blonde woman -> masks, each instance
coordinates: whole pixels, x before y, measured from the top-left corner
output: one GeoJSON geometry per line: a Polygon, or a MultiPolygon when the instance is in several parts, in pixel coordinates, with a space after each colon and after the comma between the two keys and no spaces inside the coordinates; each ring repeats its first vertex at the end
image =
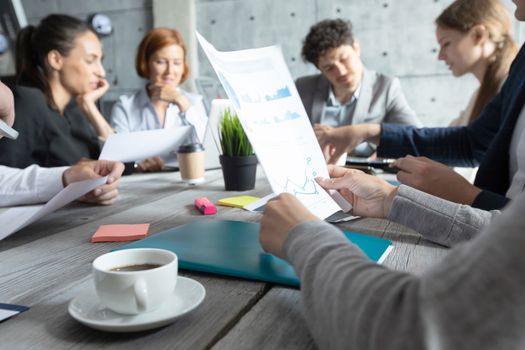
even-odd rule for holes
{"type": "Polygon", "coordinates": [[[467,106],[460,116],[452,121],[450,126],[460,126],[467,125],[476,118],[487,104],[499,91],[508,73],[510,66],[518,51],[517,47],[512,37],[510,16],[503,4],[498,0],[477,0],[475,6],[472,6],[472,1],[456,1],[443,11],[436,20],[436,35],[440,48],[438,58],[445,62],[454,76],[458,77],[471,73],[480,84],[472,96],[467,106]]]}

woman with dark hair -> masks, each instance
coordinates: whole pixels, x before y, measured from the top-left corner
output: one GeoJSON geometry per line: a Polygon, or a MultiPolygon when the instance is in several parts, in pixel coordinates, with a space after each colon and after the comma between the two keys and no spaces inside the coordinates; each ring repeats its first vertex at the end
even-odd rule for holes
{"type": "MultiPolygon", "coordinates": [[[[184,91],[178,86],[185,81],[189,75],[189,68],[186,61],[186,48],[182,36],[177,30],[168,28],[156,28],[147,33],[139,45],[136,58],[136,70],[139,76],[150,81],[146,86],[135,94],[130,96],[121,96],[113,108],[111,116],[111,123],[116,132],[128,132],[166,128],[172,128],[190,124],[193,128],[191,142],[203,142],[207,119],[201,96],[184,91]]],[[[152,157],[137,164],[137,171],[158,171],[164,169],[164,161],[159,157],[152,157]]]]}
{"type": "Polygon", "coordinates": [[[95,103],[109,88],[101,61],[102,57],[102,46],[96,34],[81,20],[65,15],[50,15],[43,19],[38,26],[29,26],[20,31],[16,45],[16,54],[17,86],[13,89],[17,116],[14,127],[21,133],[17,140],[0,140],[0,164],[20,168],[35,164],[46,167],[76,164],[81,158],[98,158],[100,151],[99,138],[105,139],[112,130],[99,111],[95,103]]]}
{"type": "MultiPolygon", "coordinates": [[[[65,187],[75,182],[92,179],[102,176],[107,176],[107,182],[103,185],[78,199],[84,202],[106,205],[112,204],[116,199],[120,182],[120,178],[125,166],[119,162],[103,160],[91,161],[83,160],[70,167],[40,167],[36,165],[27,166],[24,170],[0,165],[0,207],[39,203],[48,201],[65,187]]],[[[14,99],[11,90],[0,81],[0,118],[8,127],[13,125],[15,118],[15,112],[14,99]]],[[[0,140],[4,135],[0,131],[0,140]]]]}

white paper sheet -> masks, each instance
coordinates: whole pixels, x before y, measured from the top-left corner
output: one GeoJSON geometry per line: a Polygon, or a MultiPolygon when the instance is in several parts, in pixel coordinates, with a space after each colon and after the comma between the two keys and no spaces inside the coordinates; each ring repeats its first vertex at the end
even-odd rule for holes
{"type": "Polygon", "coordinates": [[[45,205],[27,206],[11,208],[5,211],[0,214],[0,240],[10,235],[50,213],[64,206],[87,193],[106,183],[108,177],[103,177],[95,179],[76,182],[69,185],[48,201],[45,205]]]}
{"type": "Polygon", "coordinates": [[[182,126],[175,128],[171,128],[151,130],[135,132],[111,134],[107,139],[101,152],[99,159],[114,160],[124,162],[128,162],[137,161],[156,156],[162,156],[167,159],[172,158],[180,144],[184,141],[191,130],[191,126],[182,126]]]}
{"type": "Polygon", "coordinates": [[[243,209],[254,212],[259,212],[259,213],[263,212],[266,205],[268,201],[277,196],[273,193],[272,193],[260,198],[260,199],[245,206],[244,207],[243,209]]]}
{"type": "Polygon", "coordinates": [[[20,313],[19,311],[9,310],[0,310],[0,322],[11,317],[20,313]]]}
{"type": "Polygon", "coordinates": [[[197,32],[197,38],[215,70],[229,98],[233,103],[244,129],[254,148],[274,193],[288,192],[293,194],[315,215],[323,219],[341,209],[325,190],[314,181],[316,176],[329,177],[325,160],[280,49],[276,46],[231,52],[219,52],[197,32]]]}

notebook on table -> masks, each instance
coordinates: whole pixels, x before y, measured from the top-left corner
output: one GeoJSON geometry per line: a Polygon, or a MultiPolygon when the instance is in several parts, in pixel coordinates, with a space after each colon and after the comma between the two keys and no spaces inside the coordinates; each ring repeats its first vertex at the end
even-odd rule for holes
{"type": "MultiPolygon", "coordinates": [[[[291,265],[285,261],[270,254],[265,253],[259,243],[259,224],[255,223],[223,220],[198,220],[151,236],[143,240],[128,244],[116,249],[145,248],[158,248],[170,250],[178,255],[180,269],[211,273],[249,279],[276,283],[295,287],[299,287],[299,281],[291,265]]],[[[390,241],[376,237],[348,231],[343,231],[347,238],[355,244],[373,261],[381,263],[385,259],[392,247],[390,241]]]]}

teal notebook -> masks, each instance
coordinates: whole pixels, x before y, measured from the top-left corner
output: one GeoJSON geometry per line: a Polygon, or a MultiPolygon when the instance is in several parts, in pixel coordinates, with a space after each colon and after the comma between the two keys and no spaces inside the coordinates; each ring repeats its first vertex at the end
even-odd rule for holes
{"type": "MultiPolygon", "coordinates": [[[[297,287],[299,286],[299,281],[291,265],[285,261],[263,251],[258,239],[259,231],[259,223],[218,220],[202,220],[186,224],[151,236],[142,240],[131,243],[116,249],[143,248],[160,248],[170,250],[177,254],[179,261],[179,268],[190,270],[270,282],[297,287]]],[[[358,233],[344,231],[344,234],[355,244],[373,261],[380,262],[387,256],[391,246],[391,241],[358,233]]]]}

